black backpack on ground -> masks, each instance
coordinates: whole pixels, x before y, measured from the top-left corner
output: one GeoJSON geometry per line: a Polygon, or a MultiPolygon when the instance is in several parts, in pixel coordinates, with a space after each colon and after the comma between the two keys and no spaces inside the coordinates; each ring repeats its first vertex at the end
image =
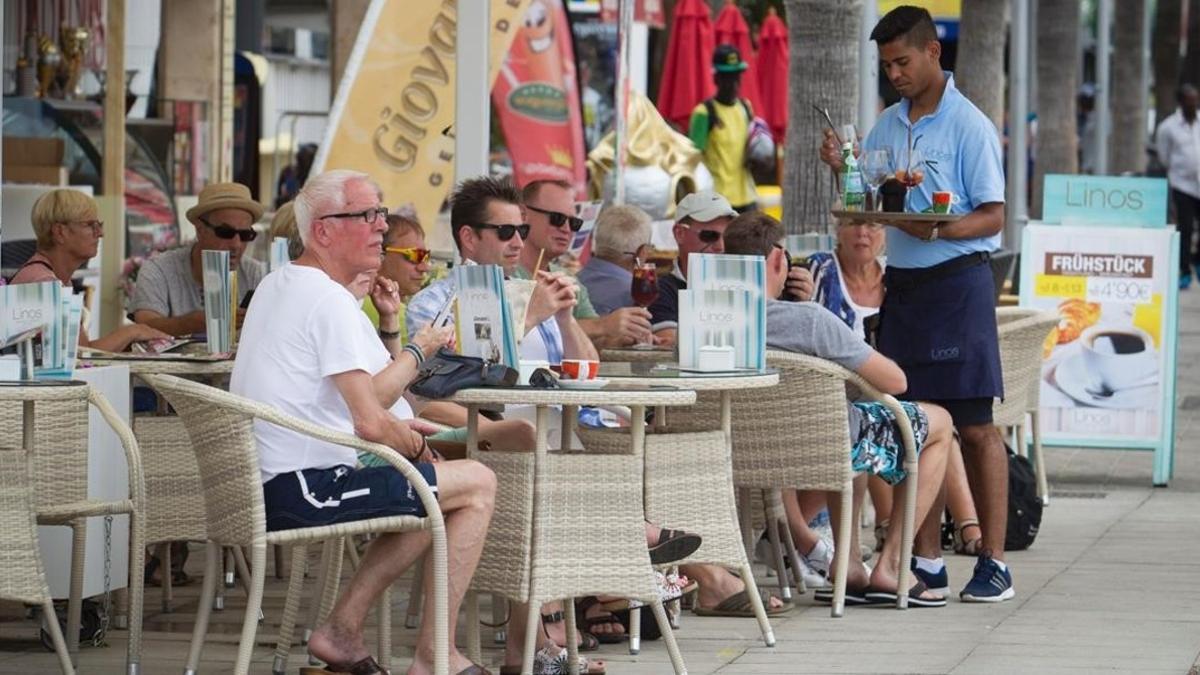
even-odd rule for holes
{"type": "MultiPolygon", "coordinates": [[[[1017,455],[1006,444],[1009,466],[1009,484],[1007,528],[1005,542],[1005,551],[1025,550],[1032,545],[1038,533],[1042,519],[1043,505],[1037,491],[1037,481],[1032,465],[1027,458],[1017,455]]],[[[942,549],[953,550],[953,537],[956,527],[947,509],[946,520],[942,529],[942,549]]]]}
{"type": "Polygon", "coordinates": [[[1009,507],[1005,547],[1005,551],[1023,550],[1032,545],[1038,533],[1042,518],[1043,504],[1038,494],[1036,476],[1029,459],[1015,454],[1007,447],[1009,464],[1009,507]]]}

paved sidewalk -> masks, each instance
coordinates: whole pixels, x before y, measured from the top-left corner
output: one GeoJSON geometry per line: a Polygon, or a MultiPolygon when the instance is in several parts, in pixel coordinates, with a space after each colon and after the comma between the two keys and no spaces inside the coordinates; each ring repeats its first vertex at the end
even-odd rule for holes
{"type": "MultiPolygon", "coordinates": [[[[1200,456],[1194,436],[1200,429],[1200,289],[1183,294],[1179,361],[1176,475],[1167,489],[1150,487],[1150,453],[1050,449],[1046,456],[1053,497],[1032,550],[1010,554],[1017,599],[997,606],[964,605],[954,600],[944,609],[849,608],[842,619],[830,619],[827,608],[815,606],[803,595],[792,615],[774,622],[779,645],[770,650],[761,644],[753,620],[710,619],[685,615],[678,636],[690,673],[746,674],[751,673],[1082,673],[1087,672],[1186,673],[1198,663],[1200,641],[1200,456]]],[[[199,584],[179,590],[180,611],[171,615],[157,615],[158,589],[148,589],[147,641],[142,671],[150,675],[181,671],[199,584]]],[[[0,625],[0,673],[56,673],[55,659],[36,645],[33,624],[12,620],[0,625]]],[[[233,661],[241,605],[239,591],[229,591],[229,610],[216,613],[201,672],[228,672],[233,661]]],[[[663,647],[651,641],[633,658],[619,644],[602,649],[610,673],[660,675],[671,672],[663,647]]],[[[124,633],[115,632],[108,647],[85,649],[81,655],[81,674],[121,674],[124,660],[124,633]]],[[[408,663],[414,631],[402,629],[404,597],[400,597],[394,618],[397,666],[408,663]]],[[[268,621],[258,636],[265,643],[273,639],[272,612],[277,617],[284,590],[282,581],[268,587],[268,621]]],[[[949,560],[952,585],[957,590],[969,577],[973,560],[956,556],[949,560]]],[[[270,671],[271,648],[258,648],[254,672],[270,671]]],[[[295,648],[291,662],[293,674],[303,659],[303,648],[295,648]]],[[[491,648],[484,653],[493,667],[501,653],[491,648]]],[[[202,556],[197,549],[188,568],[198,571],[202,556]]],[[[9,607],[0,618],[20,619],[9,607]]]]}

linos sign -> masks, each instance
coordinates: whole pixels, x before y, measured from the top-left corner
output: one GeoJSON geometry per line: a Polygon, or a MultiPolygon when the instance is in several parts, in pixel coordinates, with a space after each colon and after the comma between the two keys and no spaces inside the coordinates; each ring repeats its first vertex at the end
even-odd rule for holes
{"type": "Polygon", "coordinates": [[[1160,227],[1166,224],[1168,187],[1165,179],[1053,174],[1045,177],[1043,196],[1043,222],[1067,225],[1088,223],[1112,226],[1160,227]]]}

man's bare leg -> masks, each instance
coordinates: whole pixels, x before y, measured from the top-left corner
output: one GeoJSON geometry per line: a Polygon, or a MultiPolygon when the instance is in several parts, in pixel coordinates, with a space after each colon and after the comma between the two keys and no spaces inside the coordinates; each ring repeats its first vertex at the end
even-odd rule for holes
{"type": "MultiPolygon", "coordinates": [[[[699,587],[697,591],[696,606],[707,609],[714,608],[727,598],[745,590],[744,582],[725,568],[717,565],[705,564],[691,564],[680,566],[680,571],[690,579],[696,581],[699,587]]],[[[771,594],[764,606],[769,609],[776,609],[784,606],[782,600],[771,594]]]]}
{"type": "MultiPolygon", "coordinates": [[[[859,554],[860,549],[859,536],[859,521],[862,499],[866,489],[867,478],[865,474],[854,477],[853,488],[851,527],[851,542],[840,541],[841,492],[827,492],[826,495],[834,537],[835,552],[840,546],[847,545],[850,553],[846,585],[846,589],[860,590],[868,586],[869,576],[859,554]]],[[[831,565],[829,581],[834,582],[835,568],[831,565]]]]}
{"type": "MultiPolygon", "coordinates": [[[[979,518],[968,480],[961,448],[956,442],[949,455],[947,464],[944,499],[956,526],[960,528],[964,544],[977,539],[982,536],[982,529],[978,523],[979,518]],[[964,526],[964,524],[975,520],[975,524],[964,526]]],[[[976,544],[976,548],[982,548],[982,542],[976,544]]]]}
{"type": "Polygon", "coordinates": [[[1008,511],[1008,461],[1003,442],[995,426],[987,424],[961,427],[958,430],[962,438],[962,452],[970,487],[979,515],[983,537],[983,550],[990,550],[993,559],[1003,561],[1008,511]]]}
{"type": "MultiPolygon", "coordinates": [[[[495,477],[489,469],[474,461],[439,462],[436,466],[439,500],[445,521],[448,547],[450,664],[452,673],[470,667],[471,662],[455,649],[455,627],[458,611],[479,559],[494,503],[495,477]]],[[[309,650],[316,657],[331,663],[355,663],[368,655],[362,636],[362,628],[367,614],[383,592],[428,548],[430,537],[427,532],[383,534],[368,547],[354,576],[338,599],[327,621],[314,632],[309,642],[309,650]]],[[[434,633],[432,580],[427,576],[424,616],[417,641],[414,661],[409,671],[410,675],[420,675],[433,672],[434,633]]],[[[433,574],[431,564],[426,574],[433,574]]]]}
{"type": "Polygon", "coordinates": [[[798,551],[806,555],[811,552],[820,540],[820,536],[809,527],[808,523],[826,504],[825,493],[817,491],[799,490],[783,490],[782,496],[789,527],[794,543],[798,551]]]}

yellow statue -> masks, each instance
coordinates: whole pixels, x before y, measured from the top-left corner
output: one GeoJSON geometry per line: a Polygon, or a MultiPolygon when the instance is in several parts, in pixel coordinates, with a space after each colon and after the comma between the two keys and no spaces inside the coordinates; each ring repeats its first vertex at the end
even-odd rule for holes
{"type": "Polygon", "coordinates": [[[38,50],[39,55],[37,68],[38,84],[38,97],[51,97],[54,92],[51,88],[56,85],[55,78],[62,59],[58,48],[49,36],[41,35],[39,39],[38,50]]]}
{"type": "Polygon", "coordinates": [[[64,98],[76,98],[80,96],[79,81],[81,75],[84,55],[90,35],[88,29],[84,27],[69,27],[63,26],[60,32],[60,43],[63,56],[58,75],[59,84],[64,98]]]}
{"type": "MultiPolygon", "coordinates": [[[[672,129],[647,97],[631,91],[627,128],[625,181],[626,203],[638,206],[656,220],[671,219],[674,214],[675,204],[685,195],[698,190],[712,189],[712,177],[703,163],[701,154],[688,137],[672,129]]],[[[609,132],[589,154],[587,162],[590,176],[589,189],[593,199],[611,199],[613,191],[614,145],[615,132],[609,132]]]]}

